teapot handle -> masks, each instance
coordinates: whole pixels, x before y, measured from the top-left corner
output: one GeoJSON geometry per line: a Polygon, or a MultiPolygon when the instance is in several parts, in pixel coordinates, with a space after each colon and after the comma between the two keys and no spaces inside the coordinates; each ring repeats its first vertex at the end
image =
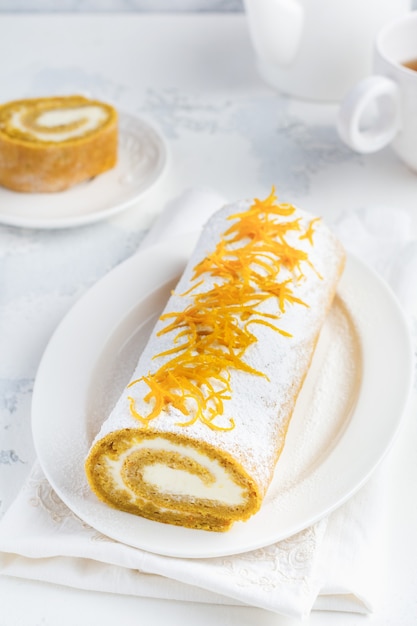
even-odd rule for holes
{"type": "Polygon", "coordinates": [[[300,0],[244,0],[245,9],[248,19],[249,29],[255,49],[261,61],[269,65],[280,66],[284,67],[290,65],[294,59],[298,51],[302,35],[304,23],[304,9],[300,0]]]}

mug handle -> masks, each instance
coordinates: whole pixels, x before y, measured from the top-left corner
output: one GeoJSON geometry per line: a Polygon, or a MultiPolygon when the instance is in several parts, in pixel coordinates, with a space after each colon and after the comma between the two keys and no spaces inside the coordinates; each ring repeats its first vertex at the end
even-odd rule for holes
{"type": "Polygon", "coordinates": [[[338,131],[341,138],[349,147],[360,153],[369,153],[378,151],[390,143],[396,135],[400,127],[400,102],[398,85],[392,80],[384,76],[374,75],[359,82],[348,94],[342,102],[338,117],[338,131]],[[366,116],[372,105],[376,105],[377,113],[376,118],[372,120],[369,128],[364,127],[366,116]]]}

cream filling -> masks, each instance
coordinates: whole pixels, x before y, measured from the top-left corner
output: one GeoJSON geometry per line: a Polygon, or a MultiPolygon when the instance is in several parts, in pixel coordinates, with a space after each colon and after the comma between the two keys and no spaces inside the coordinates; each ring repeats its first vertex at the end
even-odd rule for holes
{"type": "Polygon", "coordinates": [[[77,107],[66,109],[59,109],[42,112],[36,119],[36,124],[50,130],[47,132],[42,132],[30,126],[26,126],[23,119],[26,112],[25,110],[20,110],[14,111],[11,117],[11,123],[13,127],[22,132],[30,134],[38,140],[58,142],[81,136],[88,132],[97,129],[107,119],[108,115],[104,109],[96,105],[88,105],[90,106],[77,107]],[[76,123],[81,122],[77,127],[66,130],[61,129],[51,133],[51,129],[76,123]]]}
{"type": "Polygon", "coordinates": [[[198,476],[181,469],[175,469],[160,462],[152,463],[144,467],[143,480],[155,487],[162,493],[166,493],[174,496],[186,496],[192,498],[201,498],[219,501],[227,505],[235,506],[244,503],[244,490],[232,480],[230,476],[217,460],[204,456],[195,449],[189,446],[172,443],[163,438],[156,438],[135,443],[115,460],[105,457],[109,474],[120,490],[127,490],[132,497],[132,501],[136,499],[137,495],[131,488],[124,483],[121,474],[124,461],[133,452],[145,449],[150,449],[166,451],[173,451],[192,459],[208,470],[214,478],[214,483],[207,485],[198,476]]]}

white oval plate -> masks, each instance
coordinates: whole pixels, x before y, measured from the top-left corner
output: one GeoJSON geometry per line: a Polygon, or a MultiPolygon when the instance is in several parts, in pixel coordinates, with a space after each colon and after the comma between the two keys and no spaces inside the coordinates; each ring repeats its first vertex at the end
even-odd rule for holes
{"type": "Polygon", "coordinates": [[[159,132],[144,120],[124,113],[119,113],[119,144],[117,165],[111,170],[59,193],[41,193],[33,194],[15,192],[0,186],[0,223],[15,226],[37,229],[58,229],[84,225],[108,218],[131,207],[147,192],[152,188],[162,175],[167,165],[167,146],[159,132]]]}
{"type": "Polygon", "coordinates": [[[210,557],[241,553],[281,540],[305,528],[342,504],[363,485],[395,439],[411,388],[412,372],[412,352],[406,324],[394,297],[378,276],[350,256],[338,290],[338,296],[320,338],[312,364],[292,420],[283,454],[278,463],[273,482],[261,510],[247,522],[238,522],[227,533],[213,533],[165,525],[112,509],[99,501],[89,488],[84,473],[84,461],[91,442],[132,373],[141,349],[172,288],[182,271],[195,241],[193,236],[143,250],[117,267],[93,287],[72,309],[57,329],[46,350],[39,368],[33,395],[33,434],[38,457],[46,476],[60,497],[74,513],[91,526],[117,541],[152,552],[177,557],[210,557]]]}

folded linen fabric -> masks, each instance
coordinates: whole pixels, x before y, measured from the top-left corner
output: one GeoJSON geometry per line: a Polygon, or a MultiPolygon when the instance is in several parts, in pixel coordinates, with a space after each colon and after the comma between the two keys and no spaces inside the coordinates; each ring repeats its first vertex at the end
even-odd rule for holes
{"type": "Polygon", "coordinates": [[[350,501],[330,516],[292,537],[272,545],[240,555],[207,559],[181,559],[152,554],[111,540],[87,525],[74,515],[57,496],[36,464],[26,484],[0,524],[0,572],[5,575],[51,582],[81,589],[149,597],[208,603],[254,606],[296,618],[306,617],[314,607],[324,610],[330,605],[332,610],[370,613],[377,599],[380,585],[382,532],[383,480],[376,476],[350,501]]]}
{"type": "MultiPolygon", "coordinates": [[[[27,482],[0,524],[0,574],[54,582],[79,588],[132,595],[225,604],[240,604],[258,607],[296,618],[306,617],[314,608],[367,613],[372,611],[381,587],[380,580],[384,524],[385,481],[381,475],[385,469],[383,464],[364,487],[349,501],[332,514],[296,535],[278,543],[245,554],[209,559],[181,559],[152,554],[114,541],[102,535],[77,518],[60,500],[36,464],[27,482]]],[[[404,255],[403,271],[417,272],[417,263],[413,243],[409,240],[406,216],[395,209],[396,232],[388,228],[381,232],[381,220],[374,220],[372,211],[360,211],[342,216],[335,228],[348,249],[351,242],[356,242],[356,253],[361,254],[362,249],[372,250],[373,257],[366,259],[388,276],[394,271],[392,259],[404,255]],[[396,256],[391,256],[395,246],[396,256]]],[[[158,240],[195,228],[219,207],[219,195],[206,191],[191,190],[168,207],[153,230],[158,240]],[[197,215],[194,206],[199,206],[201,210],[197,215]]],[[[409,311],[416,311],[414,302],[396,273],[397,282],[407,294],[400,293],[409,311]]],[[[387,224],[393,225],[392,218],[387,214],[387,224]]],[[[152,233],[142,243],[151,243],[152,233]]]]}

